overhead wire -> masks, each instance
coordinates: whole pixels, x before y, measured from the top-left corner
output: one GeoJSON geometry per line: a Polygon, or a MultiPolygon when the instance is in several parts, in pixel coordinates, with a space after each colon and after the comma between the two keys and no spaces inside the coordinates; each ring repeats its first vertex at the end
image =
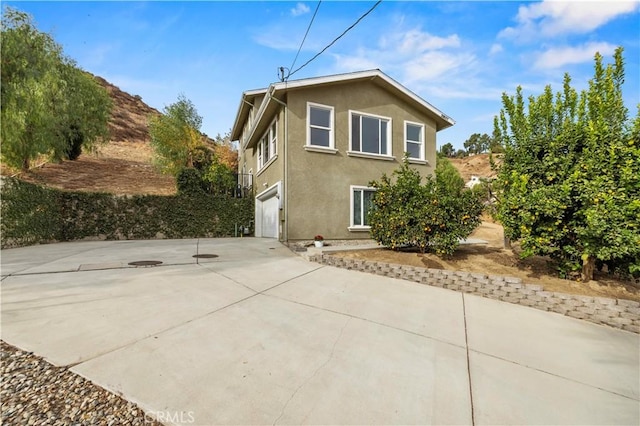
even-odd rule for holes
{"type": "MultiPolygon", "coordinates": [[[[321,3],[322,3],[322,0],[319,0],[317,5],[310,22],[308,26],[304,36],[298,50],[292,63],[290,67],[289,66],[289,70],[293,69],[302,48],[310,30],[318,11],[321,3]]],[[[289,77],[290,73],[287,75],[287,79],[289,77]]]]}
{"type": "Polygon", "coordinates": [[[341,34],[332,41],[330,43],[314,56],[302,65],[293,71],[289,72],[287,79],[292,75],[299,71],[310,63],[318,57],[334,44],[348,32],[352,29],[369,14],[382,2],[382,0],[378,0],[372,7],[359,18],[341,34]]]}

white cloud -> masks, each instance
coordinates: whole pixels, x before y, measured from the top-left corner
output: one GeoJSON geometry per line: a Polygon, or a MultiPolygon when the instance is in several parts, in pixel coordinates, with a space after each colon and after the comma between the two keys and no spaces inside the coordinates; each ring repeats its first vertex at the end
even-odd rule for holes
{"type": "Polygon", "coordinates": [[[491,46],[490,50],[489,55],[494,55],[503,52],[504,49],[502,45],[497,43],[495,43],[491,46]]]}
{"type": "Polygon", "coordinates": [[[539,69],[554,69],[562,67],[569,64],[578,64],[592,61],[596,52],[604,56],[612,55],[617,47],[613,45],[603,42],[596,42],[575,47],[571,46],[551,48],[537,55],[534,64],[534,68],[539,69]]]}
{"type": "Polygon", "coordinates": [[[372,48],[361,48],[352,53],[334,54],[335,64],[335,71],[340,72],[378,68],[388,73],[394,74],[404,84],[417,86],[440,79],[446,79],[446,77],[463,69],[469,69],[475,61],[475,55],[469,52],[461,50],[461,40],[457,34],[442,36],[434,35],[416,28],[408,30],[400,28],[383,35],[372,48]]]}
{"type": "Polygon", "coordinates": [[[342,72],[350,72],[381,68],[381,63],[371,58],[365,52],[361,52],[356,55],[352,56],[347,55],[335,54],[333,56],[336,62],[336,67],[342,72]]]}
{"type": "Polygon", "coordinates": [[[453,48],[460,47],[460,40],[458,35],[454,34],[447,37],[441,37],[435,36],[417,29],[413,29],[406,32],[395,33],[381,38],[379,44],[381,48],[392,47],[397,48],[400,53],[409,54],[418,51],[433,50],[445,48],[453,48]]]}
{"type": "Polygon", "coordinates": [[[307,13],[311,10],[310,9],[306,4],[300,2],[298,3],[297,3],[295,7],[290,10],[292,16],[296,17],[307,13]]]}
{"type": "Polygon", "coordinates": [[[421,53],[413,59],[408,60],[404,65],[404,80],[406,84],[414,84],[422,82],[432,82],[441,78],[446,78],[463,70],[468,70],[472,68],[476,58],[473,54],[465,52],[453,53],[445,51],[428,51],[421,53]]]}
{"type": "Polygon", "coordinates": [[[516,18],[517,26],[506,28],[499,33],[499,37],[511,38],[524,41],[533,40],[541,36],[548,38],[564,34],[583,34],[594,30],[620,16],[637,12],[640,8],[640,2],[634,1],[587,1],[581,2],[546,0],[545,1],[520,7],[516,18]]]}
{"type": "MultiPolygon", "coordinates": [[[[324,72],[347,72],[378,68],[426,99],[437,99],[448,101],[455,99],[473,101],[498,101],[504,91],[514,88],[518,85],[500,78],[495,81],[497,69],[494,61],[490,59],[484,60],[485,55],[480,57],[466,46],[459,34],[435,35],[415,28],[411,29],[402,28],[402,21],[399,26],[381,36],[371,44],[349,52],[333,53],[334,67],[324,72]]],[[[492,54],[503,50],[501,45],[497,44],[491,47],[492,54]]]]}

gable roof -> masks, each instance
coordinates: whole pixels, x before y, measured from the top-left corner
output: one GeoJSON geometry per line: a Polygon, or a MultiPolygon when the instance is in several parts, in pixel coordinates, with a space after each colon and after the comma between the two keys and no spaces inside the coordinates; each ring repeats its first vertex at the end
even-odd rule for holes
{"type": "Polygon", "coordinates": [[[392,92],[420,109],[424,110],[436,121],[436,130],[439,131],[454,125],[455,121],[422,98],[399,83],[378,69],[289,81],[273,83],[267,88],[245,91],[242,96],[231,134],[231,140],[239,140],[244,124],[248,117],[251,107],[258,107],[254,102],[259,97],[264,97],[256,113],[252,127],[249,131],[248,143],[253,139],[254,133],[264,127],[263,117],[270,117],[269,112],[277,107],[288,91],[308,87],[329,85],[368,80],[392,92]]]}

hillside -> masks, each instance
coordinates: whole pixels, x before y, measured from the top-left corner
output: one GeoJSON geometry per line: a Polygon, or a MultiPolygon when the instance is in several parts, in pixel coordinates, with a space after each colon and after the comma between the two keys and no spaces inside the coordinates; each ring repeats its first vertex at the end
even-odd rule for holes
{"type": "Polygon", "coordinates": [[[75,161],[66,161],[59,163],[46,163],[40,167],[36,167],[25,173],[19,173],[20,179],[68,190],[107,192],[122,195],[150,194],[159,195],[168,195],[176,192],[175,181],[173,177],[160,174],[152,165],[152,152],[147,122],[149,116],[161,113],[144,103],[140,97],[132,96],[100,77],[94,77],[107,90],[113,102],[113,108],[109,125],[110,141],[99,147],[96,153],[84,153],[75,161]]]}
{"type": "Polygon", "coordinates": [[[470,180],[472,175],[482,178],[490,178],[496,176],[496,172],[491,169],[489,154],[479,154],[477,155],[461,158],[450,158],[449,160],[452,164],[459,172],[466,183],[470,180]]]}
{"type": "MultiPolygon", "coordinates": [[[[144,194],[167,195],[175,193],[176,189],[173,177],[161,174],[151,165],[153,156],[148,129],[148,117],[161,112],[146,104],[139,96],[135,96],[123,91],[97,75],[96,80],[107,90],[114,104],[109,124],[110,140],[94,153],[84,153],[75,161],[65,161],[61,163],[48,163],[19,175],[22,179],[66,190],[95,191],[126,195],[144,194]]],[[[468,181],[472,175],[487,177],[493,176],[489,163],[488,155],[484,154],[465,158],[451,159],[452,164],[459,170],[464,180],[468,181]]],[[[232,164],[236,157],[225,147],[218,146],[214,148],[219,156],[232,164]]],[[[213,146],[215,142],[207,137],[207,141],[213,146]]]]}

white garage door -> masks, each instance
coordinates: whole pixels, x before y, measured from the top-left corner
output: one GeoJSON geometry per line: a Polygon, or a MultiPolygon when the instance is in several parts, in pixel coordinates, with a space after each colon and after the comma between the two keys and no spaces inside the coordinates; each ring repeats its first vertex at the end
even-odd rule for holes
{"type": "Polygon", "coordinates": [[[272,238],[278,238],[278,224],[279,202],[278,198],[275,196],[270,197],[261,202],[262,206],[261,223],[262,221],[261,237],[272,238]]]}

